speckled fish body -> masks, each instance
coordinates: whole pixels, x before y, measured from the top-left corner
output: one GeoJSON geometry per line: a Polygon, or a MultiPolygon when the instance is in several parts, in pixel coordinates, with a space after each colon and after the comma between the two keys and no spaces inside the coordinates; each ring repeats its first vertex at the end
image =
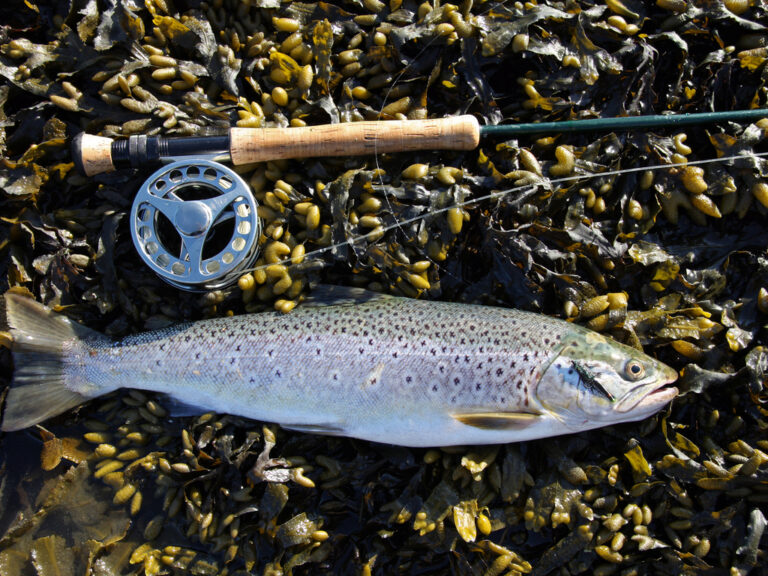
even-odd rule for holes
{"type": "MultiPolygon", "coordinates": [[[[662,387],[676,378],[676,372],[644,354],[577,326],[546,316],[508,309],[387,297],[357,304],[298,308],[289,314],[267,313],[198,321],[112,341],[62,320],[71,334],[62,336],[60,387],[77,396],[61,403],[72,405],[123,386],[165,393],[187,404],[279,424],[297,430],[347,436],[408,446],[431,446],[510,442],[562,434],[644,417],[663,407],[675,394],[675,389],[662,387]],[[630,361],[642,366],[642,378],[625,378],[630,361]]],[[[22,414],[15,406],[24,405],[24,385],[35,380],[34,368],[18,367],[8,400],[3,429],[16,429],[30,424],[30,413],[22,414]]],[[[7,317],[25,364],[35,365],[34,349],[24,349],[28,313],[41,305],[6,296],[7,317]]]]}

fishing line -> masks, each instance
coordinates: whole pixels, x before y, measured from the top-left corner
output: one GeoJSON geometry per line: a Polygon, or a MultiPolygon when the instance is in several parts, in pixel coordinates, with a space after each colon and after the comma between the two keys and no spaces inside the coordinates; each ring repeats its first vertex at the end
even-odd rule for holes
{"type": "MultiPolygon", "coordinates": [[[[447,207],[430,193],[430,204],[440,205],[408,219],[397,219],[397,202],[389,197],[393,189],[385,183],[380,154],[424,150],[475,150],[483,136],[508,139],[523,134],[618,130],[685,125],[729,120],[740,121],[768,115],[761,109],[709,113],[638,116],[555,122],[498,124],[480,126],[476,118],[467,114],[442,118],[401,120],[390,123],[383,121],[387,104],[403,78],[420,63],[438,42],[443,42],[439,64],[433,64],[422,93],[417,93],[419,107],[443,76],[443,58],[452,50],[465,54],[465,40],[438,34],[435,25],[449,15],[452,22],[469,11],[471,5],[462,12],[446,12],[447,7],[436,8],[411,25],[417,34],[407,34],[398,47],[398,38],[388,38],[392,48],[391,62],[405,64],[388,82],[375,121],[290,129],[272,128],[261,130],[233,127],[227,135],[172,138],[136,134],[123,141],[81,133],[73,139],[73,157],[79,171],[89,176],[129,166],[138,168],[155,163],[172,162],[151,175],[135,199],[130,221],[133,240],[144,262],[170,284],[185,290],[214,290],[232,284],[243,272],[263,270],[277,263],[294,264],[299,260],[365,241],[375,242],[388,232],[400,229],[408,245],[410,236],[404,226],[456,209],[461,218],[467,216],[458,209],[513,193],[533,193],[540,184],[548,186],[596,177],[607,177],[636,172],[739,160],[751,157],[746,153],[715,159],[670,163],[666,151],[657,151],[661,165],[579,173],[555,179],[546,178],[535,168],[530,181],[517,181],[525,184],[474,198],[468,197],[493,184],[479,184],[471,178],[450,188],[447,207]],[[221,165],[222,161],[240,165],[277,159],[372,154],[382,201],[393,223],[383,226],[379,217],[369,233],[319,248],[302,255],[254,267],[259,254],[260,224],[250,187],[233,171],[221,165]],[[408,40],[429,35],[413,57],[407,54],[408,40]]],[[[457,74],[469,84],[485,70],[457,74]]],[[[472,19],[483,18],[498,6],[493,3],[472,19]]],[[[479,80],[495,98],[499,97],[486,79],[479,80]]],[[[406,108],[411,108],[411,91],[403,91],[406,108]]],[[[427,254],[421,254],[438,269],[440,265],[427,254]]],[[[471,68],[474,58],[465,56],[463,61],[471,68]]],[[[415,84],[421,87],[422,77],[414,76],[415,84]]],[[[440,272],[455,278],[449,269],[440,272]]],[[[585,165],[594,171],[595,162],[585,165]]],[[[410,208],[423,211],[421,204],[410,208]]],[[[458,106],[466,110],[468,102],[458,106]]],[[[622,161],[611,159],[609,165],[622,161]]]]}
{"type": "MultiPolygon", "coordinates": [[[[402,227],[429,217],[440,215],[453,209],[473,206],[487,200],[493,200],[514,192],[526,193],[535,191],[536,187],[546,182],[553,184],[565,183],[591,177],[604,176],[614,176],[630,173],[730,161],[750,157],[762,157],[767,153],[754,153],[749,156],[739,155],[714,159],[694,160],[685,162],[630,168],[593,174],[582,174],[550,180],[544,179],[534,184],[511,188],[505,191],[496,192],[466,201],[456,202],[449,206],[434,210],[429,213],[404,220],[398,220],[388,193],[383,194],[384,203],[395,221],[394,223],[361,236],[306,253],[303,258],[310,258],[314,255],[326,253],[347,245],[352,245],[364,240],[398,229],[407,237],[408,233],[402,227]]],[[[434,35],[417,53],[406,66],[399,71],[385,93],[379,109],[377,121],[384,122],[381,118],[390,96],[400,80],[427,50],[439,41],[445,41],[444,37],[434,35]]],[[[384,183],[382,175],[385,171],[381,167],[379,160],[378,141],[374,141],[374,162],[380,187],[385,191],[389,187],[384,183]]],[[[445,267],[441,267],[428,253],[422,255],[444,274],[460,282],[465,283],[463,279],[459,278],[445,267]]],[[[486,16],[500,5],[495,3],[478,14],[477,17],[486,16]]],[[[252,269],[252,271],[265,269],[270,265],[264,265],[252,269]]],[[[430,86],[428,80],[425,89],[425,98],[430,86]]],[[[427,13],[422,19],[427,19],[431,13],[427,13]]],[[[500,97],[494,94],[494,101],[500,97]]],[[[293,265],[293,257],[289,261],[293,265]]]]}
{"type": "MultiPolygon", "coordinates": [[[[378,121],[382,122],[381,118],[382,114],[390,95],[399,81],[412,66],[412,62],[416,61],[432,46],[439,40],[444,40],[440,37],[435,35],[395,77],[392,84],[386,91],[379,110],[378,121]]],[[[384,233],[398,228],[403,234],[408,236],[402,226],[418,220],[429,215],[423,215],[415,219],[410,219],[402,222],[398,221],[388,194],[384,193],[384,201],[389,211],[395,220],[395,224],[384,228],[384,233]]],[[[382,170],[379,163],[379,155],[376,142],[374,145],[374,163],[377,170],[382,170]]],[[[465,282],[443,266],[443,273],[460,282],[465,282]]],[[[452,206],[434,211],[433,214],[439,214],[445,212],[451,208],[464,206],[463,205],[453,204],[452,206]]],[[[499,4],[495,4],[479,14],[479,16],[484,16],[490,13],[499,4]]],[[[424,257],[434,266],[439,268],[439,264],[425,252],[424,257]]],[[[386,186],[381,175],[381,172],[377,172],[380,186],[386,190],[386,186]]],[[[428,81],[425,90],[425,96],[430,87],[428,81]]],[[[429,15],[429,13],[424,16],[425,20],[429,15]]]]}
{"type": "MultiPolygon", "coordinates": [[[[630,173],[668,169],[679,168],[694,165],[701,165],[743,160],[756,157],[768,157],[768,151],[759,153],[741,154],[709,159],[695,160],[680,163],[660,164],[619,169],[596,173],[586,173],[553,179],[542,178],[539,182],[509,188],[492,192],[486,195],[474,198],[431,211],[429,213],[402,220],[360,236],[310,251],[300,257],[289,257],[275,264],[293,265],[297,259],[305,259],[332,251],[338,248],[352,245],[370,238],[378,238],[382,234],[402,227],[409,224],[445,213],[456,207],[464,207],[473,206],[489,200],[499,199],[516,192],[525,193],[534,191],[543,185],[551,185],[568,183],[588,178],[600,177],[619,176],[630,173]]],[[[265,270],[274,264],[266,264],[243,271],[250,272],[265,270]]]]}

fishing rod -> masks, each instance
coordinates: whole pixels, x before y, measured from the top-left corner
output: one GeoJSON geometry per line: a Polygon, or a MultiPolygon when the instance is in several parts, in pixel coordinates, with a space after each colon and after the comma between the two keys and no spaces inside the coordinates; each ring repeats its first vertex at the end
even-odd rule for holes
{"type": "Polygon", "coordinates": [[[731,121],[753,120],[768,117],[768,109],[744,110],[682,114],[667,114],[481,126],[473,115],[465,115],[436,119],[416,120],[366,121],[302,127],[278,128],[230,128],[229,134],[214,136],[173,137],[132,135],[125,141],[81,133],[73,141],[73,159],[80,172],[88,176],[128,167],[142,168],[182,157],[208,157],[218,161],[230,161],[235,165],[283,159],[367,155],[425,150],[473,150],[483,138],[505,139],[527,134],[566,133],[675,127],[731,121]]]}
{"type": "Polygon", "coordinates": [[[361,155],[422,150],[473,150],[484,137],[503,139],[525,134],[568,133],[662,127],[677,127],[727,121],[743,121],[768,117],[768,110],[754,109],[720,112],[673,114],[487,126],[481,126],[475,117],[467,115],[438,119],[394,121],[369,121],[306,127],[276,128],[231,128],[226,135],[198,137],[171,137],[134,135],[123,141],[81,133],[73,141],[73,158],[78,170],[89,176],[125,167],[137,168],[166,163],[143,183],[133,203],[130,219],[131,236],[138,253],[147,266],[168,283],[182,290],[195,291],[220,289],[233,283],[252,266],[258,256],[261,222],[257,214],[258,205],[249,187],[238,174],[221,163],[229,161],[236,165],[281,159],[361,155]]]}

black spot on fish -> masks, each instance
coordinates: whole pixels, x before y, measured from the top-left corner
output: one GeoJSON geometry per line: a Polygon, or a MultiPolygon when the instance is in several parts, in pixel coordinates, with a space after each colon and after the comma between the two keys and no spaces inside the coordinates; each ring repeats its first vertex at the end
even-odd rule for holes
{"type": "Polygon", "coordinates": [[[438,388],[437,385],[433,385],[432,387],[432,391],[435,392],[437,392],[438,388]]]}
{"type": "Polygon", "coordinates": [[[523,384],[522,380],[518,380],[516,386],[517,389],[521,389],[523,384]]]}
{"type": "Polygon", "coordinates": [[[515,368],[516,366],[516,361],[513,360],[510,365],[510,368],[515,368]]]}
{"type": "Polygon", "coordinates": [[[476,391],[480,391],[482,387],[480,383],[476,383],[475,388],[476,391]]]}
{"type": "Polygon", "coordinates": [[[306,342],[308,343],[312,341],[312,337],[311,335],[306,338],[306,342]]]}
{"type": "Polygon", "coordinates": [[[360,347],[362,348],[359,348],[359,352],[361,355],[364,354],[364,348],[360,347]]]}
{"type": "Polygon", "coordinates": [[[198,359],[200,358],[200,353],[198,352],[199,353],[195,353],[195,358],[198,359]]]}
{"type": "Polygon", "coordinates": [[[268,356],[271,357],[272,357],[274,350],[270,349],[269,351],[268,349],[268,356]]]}
{"type": "Polygon", "coordinates": [[[240,352],[241,350],[241,346],[239,343],[236,347],[236,351],[240,352]]]}
{"type": "Polygon", "coordinates": [[[394,352],[393,353],[393,358],[397,358],[398,356],[398,352],[396,351],[394,352]]]}
{"type": "Polygon", "coordinates": [[[544,343],[548,345],[550,344],[550,340],[549,338],[545,338],[544,342],[546,342],[544,343]]]}
{"type": "Polygon", "coordinates": [[[281,377],[282,375],[280,370],[276,370],[275,374],[277,377],[281,377]]]}
{"type": "Polygon", "coordinates": [[[252,377],[249,379],[249,383],[253,384],[255,383],[255,379],[252,377]]]}
{"type": "Polygon", "coordinates": [[[185,337],[185,342],[189,342],[191,340],[191,336],[187,335],[185,337]]]}
{"type": "Polygon", "coordinates": [[[453,381],[454,385],[458,386],[460,383],[460,379],[457,377],[455,377],[453,381]]]}
{"type": "Polygon", "coordinates": [[[503,375],[503,369],[499,368],[497,368],[496,372],[496,376],[500,376],[499,377],[503,375]]]}
{"type": "Polygon", "coordinates": [[[156,361],[156,366],[160,367],[161,365],[161,361],[159,360],[156,361]]]}
{"type": "Polygon", "coordinates": [[[163,343],[161,343],[159,349],[160,347],[160,351],[165,351],[165,346],[167,346],[163,343]]]}
{"type": "Polygon", "coordinates": [[[529,357],[528,353],[525,353],[523,359],[524,357],[524,361],[527,362],[529,361],[529,357]]]}
{"type": "Polygon", "coordinates": [[[316,350],[316,355],[320,356],[321,354],[321,350],[322,349],[318,348],[316,350]]]}
{"type": "Polygon", "coordinates": [[[412,377],[410,376],[406,376],[406,379],[405,379],[407,383],[411,383],[412,381],[412,377]]]}

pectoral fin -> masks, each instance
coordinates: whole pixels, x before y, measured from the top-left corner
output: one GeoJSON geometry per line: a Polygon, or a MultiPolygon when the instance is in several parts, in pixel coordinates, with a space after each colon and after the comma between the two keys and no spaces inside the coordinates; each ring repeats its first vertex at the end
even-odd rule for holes
{"type": "Polygon", "coordinates": [[[453,418],[462,423],[471,426],[482,429],[493,430],[517,430],[526,428],[538,421],[541,416],[537,414],[518,412],[488,412],[484,413],[466,413],[452,414],[453,418]]]}
{"type": "Polygon", "coordinates": [[[306,433],[333,436],[345,436],[345,430],[341,427],[337,425],[329,423],[303,424],[298,424],[288,423],[290,424],[281,423],[280,426],[286,429],[306,433]]]}

